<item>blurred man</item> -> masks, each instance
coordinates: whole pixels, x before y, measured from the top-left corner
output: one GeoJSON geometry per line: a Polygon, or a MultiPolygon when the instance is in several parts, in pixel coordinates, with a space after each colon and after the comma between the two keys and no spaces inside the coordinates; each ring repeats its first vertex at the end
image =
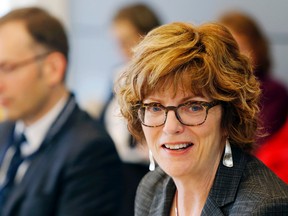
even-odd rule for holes
{"type": "Polygon", "coordinates": [[[57,19],[40,8],[29,8],[17,9],[0,18],[0,105],[4,107],[7,121],[0,125],[0,216],[35,215],[39,216],[68,215],[116,215],[120,196],[121,182],[114,183],[115,179],[119,179],[121,163],[112,141],[104,129],[85,112],[79,109],[74,97],[65,86],[65,80],[68,57],[68,40],[62,25],[57,19]]]}

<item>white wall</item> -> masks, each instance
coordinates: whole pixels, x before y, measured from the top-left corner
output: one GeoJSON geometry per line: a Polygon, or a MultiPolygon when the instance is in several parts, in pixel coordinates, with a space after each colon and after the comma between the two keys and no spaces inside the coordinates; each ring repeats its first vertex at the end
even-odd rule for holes
{"type": "MultiPolygon", "coordinates": [[[[88,106],[91,110],[91,104],[101,104],[105,99],[109,86],[109,80],[113,75],[114,68],[120,60],[119,53],[109,31],[109,24],[111,16],[118,7],[123,4],[136,1],[112,0],[103,2],[90,0],[72,0],[70,5],[71,9],[71,32],[73,49],[72,54],[71,71],[72,75],[70,81],[71,87],[76,90],[79,99],[84,107],[88,106]]],[[[288,6],[287,0],[277,0],[277,3],[267,0],[207,0],[203,1],[181,0],[174,1],[160,0],[141,1],[153,6],[162,19],[164,23],[175,21],[187,21],[197,23],[214,20],[225,10],[235,8],[239,8],[251,13],[259,22],[270,39],[274,62],[274,76],[278,79],[282,81],[288,86],[288,18],[288,14],[286,10],[288,6]]]]}
{"type": "Polygon", "coordinates": [[[69,14],[69,0],[0,0],[1,1],[5,2],[5,5],[7,5],[11,8],[23,7],[32,5],[36,5],[44,8],[51,12],[52,14],[56,16],[63,22],[67,29],[68,27],[69,29],[69,19],[70,21],[69,14]]]}
{"type": "MultiPolygon", "coordinates": [[[[87,107],[92,113],[96,113],[108,94],[109,84],[116,66],[121,60],[117,47],[110,33],[110,18],[120,5],[137,1],[133,0],[108,0],[110,1],[84,0],[9,0],[16,6],[27,4],[36,4],[45,7],[61,19],[67,27],[70,39],[71,49],[71,57],[68,83],[71,89],[75,91],[76,95],[83,107],[87,107]]],[[[175,21],[185,21],[197,23],[215,20],[222,11],[232,8],[240,8],[254,15],[267,34],[270,40],[274,62],[274,76],[283,82],[288,86],[288,12],[287,14],[288,2],[285,0],[279,0],[275,1],[265,0],[206,0],[202,1],[182,0],[173,1],[161,0],[144,0],[144,2],[151,5],[158,13],[164,23],[175,21]]]]}

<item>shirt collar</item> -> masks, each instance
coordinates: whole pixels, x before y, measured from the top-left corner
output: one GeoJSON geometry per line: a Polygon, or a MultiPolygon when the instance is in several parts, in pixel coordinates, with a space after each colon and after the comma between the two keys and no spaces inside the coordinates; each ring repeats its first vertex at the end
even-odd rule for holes
{"type": "Polygon", "coordinates": [[[33,124],[26,127],[25,126],[23,121],[17,121],[16,124],[15,129],[15,133],[19,134],[24,132],[27,141],[27,145],[22,145],[21,147],[21,151],[23,155],[29,155],[36,151],[40,146],[44,139],[48,131],[52,124],[56,119],[59,114],[64,107],[68,99],[68,97],[66,96],[61,98],[53,108],[44,116],[33,124]]]}

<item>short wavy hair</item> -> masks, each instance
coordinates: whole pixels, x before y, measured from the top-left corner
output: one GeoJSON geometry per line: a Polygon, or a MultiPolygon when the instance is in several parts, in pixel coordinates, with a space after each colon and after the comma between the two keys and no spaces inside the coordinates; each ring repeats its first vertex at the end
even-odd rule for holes
{"type": "Polygon", "coordinates": [[[134,50],[134,56],[115,85],[115,90],[122,114],[127,121],[129,130],[136,139],[141,142],[145,142],[145,139],[141,124],[135,108],[135,104],[143,100],[150,94],[156,91],[163,90],[167,87],[167,84],[172,85],[176,93],[180,86],[196,95],[205,96],[221,102],[223,112],[221,125],[227,134],[231,143],[240,147],[249,153],[253,148],[258,127],[258,117],[259,109],[258,105],[260,92],[259,83],[253,73],[253,68],[249,59],[240,53],[237,43],[224,25],[213,23],[208,23],[197,26],[188,23],[176,22],[161,26],[149,32],[142,42],[138,44],[134,50]]]}

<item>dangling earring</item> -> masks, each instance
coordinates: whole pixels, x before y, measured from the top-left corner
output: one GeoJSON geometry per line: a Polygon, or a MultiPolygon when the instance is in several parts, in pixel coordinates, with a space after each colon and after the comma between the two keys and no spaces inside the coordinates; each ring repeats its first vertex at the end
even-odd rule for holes
{"type": "Polygon", "coordinates": [[[228,138],[226,139],[225,152],[223,158],[223,165],[227,167],[233,167],[233,163],[232,152],[230,144],[228,138]]]}
{"type": "Polygon", "coordinates": [[[155,164],[153,156],[151,151],[149,148],[149,158],[150,162],[149,169],[150,171],[154,171],[155,169],[155,164]]]}

